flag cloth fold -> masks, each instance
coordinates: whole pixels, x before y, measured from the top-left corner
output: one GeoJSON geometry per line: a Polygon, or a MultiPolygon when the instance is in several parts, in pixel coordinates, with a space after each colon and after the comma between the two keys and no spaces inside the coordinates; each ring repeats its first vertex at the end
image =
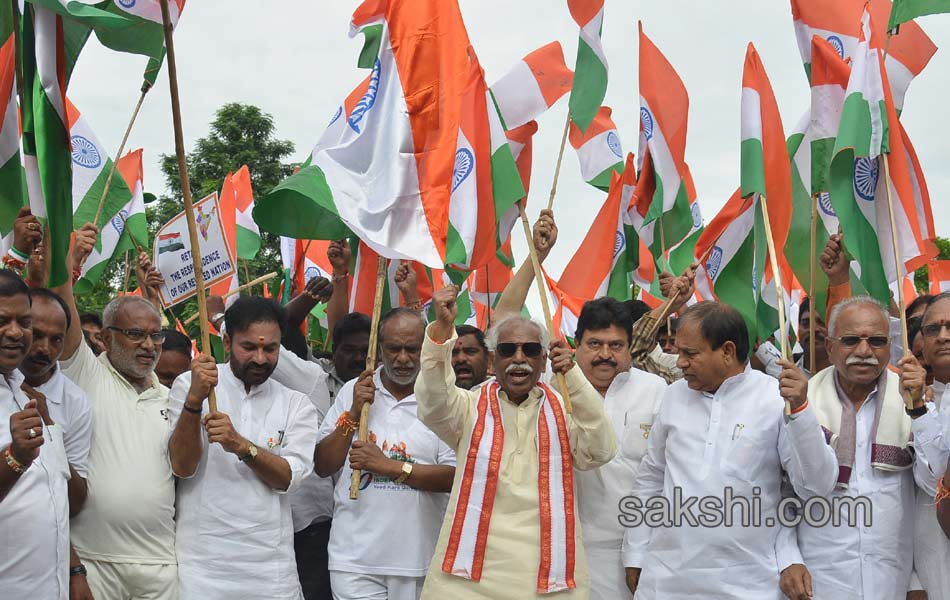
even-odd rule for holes
{"type": "MultiPolygon", "coordinates": [[[[791,0],[791,7],[796,36],[806,73],[810,77],[812,37],[818,35],[831,43],[843,60],[854,60],[861,36],[861,21],[867,0],[791,0]]],[[[915,22],[909,22],[901,27],[900,34],[891,38],[886,61],[887,73],[891,83],[896,107],[899,112],[902,108],[907,90],[913,79],[921,73],[937,50],[933,42],[915,22]]],[[[874,31],[873,48],[883,48],[886,42],[885,27],[891,12],[891,2],[887,0],[872,0],[870,7],[874,22],[879,25],[874,31]]]]}
{"type": "Polygon", "coordinates": [[[922,241],[910,167],[903,146],[903,140],[881,51],[870,44],[873,30],[873,16],[865,11],[862,21],[862,36],[853,63],[830,170],[830,195],[832,206],[839,219],[846,246],[854,257],[861,282],[871,296],[884,303],[890,300],[889,283],[898,281],[900,277],[894,258],[888,191],[892,197],[899,254],[903,263],[901,270],[911,271],[925,263],[930,256],[922,241]],[[885,175],[883,160],[887,160],[890,180],[885,175]]]}
{"type": "Polygon", "coordinates": [[[574,78],[569,104],[569,111],[572,121],[579,127],[580,131],[586,133],[605,97],[608,79],[608,66],[601,39],[604,16],[604,0],[567,0],[569,10],[573,19],[580,28],[574,78]]]}
{"type": "MultiPolygon", "coordinates": [[[[19,209],[23,205],[25,196],[23,187],[24,183],[20,154],[19,115],[17,105],[17,94],[15,78],[15,41],[13,33],[14,19],[11,3],[0,3],[0,237],[6,238],[12,231],[13,223],[19,209]]],[[[7,252],[7,244],[0,244],[0,250],[7,252]]]]}
{"type": "Polygon", "coordinates": [[[950,292],[950,260],[931,260],[928,265],[928,274],[930,287],[929,292],[933,296],[941,293],[950,292]]]}
{"type": "Polygon", "coordinates": [[[617,128],[611,117],[612,111],[609,107],[602,106],[597,111],[585,132],[573,121],[570,126],[569,141],[577,152],[582,178],[591,185],[603,191],[608,190],[613,172],[622,172],[624,155],[617,128]]]}
{"type": "Polygon", "coordinates": [[[464,99],[470,72],[471,47],[456,1],[422,0],[410,4],[393,0],[370,0],[358,6],[353,18],[353,30],[382,25],[377,55],[363,91],[351,105],[352,95],[339,108],[306,165],[257,202],[253,219],[265,230],[300,239],[342,239],[350,230],[377,252],[392,258],[415,260],[433,268],[444,268],[449,210],[464,99]]]}
{"type": "Polygon", "coordinates": [[[76,294],[90,293],[112,260],[128,251],[135,251],[136,247],[149,248],[147,220],[145,211],[142,154],[142,148],[130,152],[116,162],[117,175],[114,180],[121,178],[124,187],[131,190],[128,201],[101,228],[97,246],[84,263],[80,278],[74,286],[76,294]]]}
{"type": "Polygon", "coordinates": [[[895,27],[920,16],[950,12],[950,0],[895,0],[893,4],[887,29],[892,31],[895,27]]]}
{"type": "Polygon", "coordinates": [[[554,41],[530,53],[517,63],[503,76],[491,86],[491,93],[500,115],[505,129],[514,129],[535,119],[556,103],[565,94],[570,91],[573,79],[573,72],[566,66],[560,42],[554,41]]]}

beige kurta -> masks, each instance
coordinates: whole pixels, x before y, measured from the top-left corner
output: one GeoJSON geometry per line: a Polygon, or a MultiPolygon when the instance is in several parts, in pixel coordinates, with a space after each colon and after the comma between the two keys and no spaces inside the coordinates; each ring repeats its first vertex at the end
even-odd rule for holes
{"type": "MultiPolygon", "coordinates": [[[[442,564],[452,524],[476,411],[477,392],[457,388],[451,364],[451,352],[457,336],[440,345],[433,342],[427,332],[421,356],[421,369],[415,388],[419,418],[451,447],[456,449],[459,460],[448,508],[422,594],[422,599],[520,599],[536,597],[537,572],[540,559],[540,533],[538,487],[537,425],[541,395],[539,387],[520,406],[510,402],[503,391],[499,395],[505,434],[502,459],[489,532],[481,581],[476,582],[443,573],[442,564]]],[[[605,413],[602,399],[577,367],[567,373],[566,380],[574,411],[567,418],[574,467],[583,470],[596,468],[610,461],[615,456],[617,444],[611,423],[605,413]]],[[[576,589],[542,596],[586,599],[589,595],[589,581],[575,496],[575,573],[576,589]]]]}

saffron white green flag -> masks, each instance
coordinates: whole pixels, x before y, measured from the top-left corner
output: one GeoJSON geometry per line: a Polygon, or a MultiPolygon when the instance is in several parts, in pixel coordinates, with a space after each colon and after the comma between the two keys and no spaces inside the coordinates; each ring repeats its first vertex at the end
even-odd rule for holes
{"type": "MultiPolygon", "coordinates": [[[[861,37],[861,19],[866,6],[870,8],[875,26],[871,47],[883,49],[886,43],[885,28],[891,13],[891,0],[875,0],[871,3],[864,0],[790,0],[796,37],[806,73],[810,78],[812,38],[816,35],[828,41],[835,49],[841,58],[847,61],[855,60],[861,37]]],[[[893,94],[895,105],[898,112],[902,109],[906,93],[913,79],[921,73],[938,49],[921,27],[914,22],[908,22],[901,27],[900,34],[891,37],[885,63],[893,94]]]]}
{"type": "Polygon", "coordinates": [[[865,11],[862,21],[862,38],[855,54],[830,171],[830,189],[832,205],[839,219],[847,247],[857,262],[860,280],[871,296],[886,304],[890,298],[889,283],[899,281],[904,273],[925,263],[929,257],[922,240],[909,165],[906,154],[902,152],[903,142],[881,51],[870,44],[873,29],[871,15],[865,11]],[[894,257],[892,225],[898,240],[897,249],[902,265],[898,266],[894,257]],[[890,186],[895,221],[891,222],[887,186],[890,186]],[[888,161],[889,178],[885,176],[884,160],[888,161]]]}
{"type": "Polygon", "coordinates": [[[359,97],[352,95],[339,108],[306,165],[257,202],[253,217],[262,229],[298,239],[342,239],[352,232],[381,255],[417,261],[440,270],[445,264],[449,209],[467,78],[442,76],[469,64],[471,45],[455,0],[419,0],[409,3],[392,0],[366,0],[354,12],[353,30],[377,33],[375,55],[361,56],[361,60],[372,58],[372,70],[359,97]]]}
{"type": "Polygon", "coordinates": [[[580,28],[580,32],[573,85],[569,102],[569,110],[571,118],[581,131],[586,133],[605,97],[608,79],[608,66],[601,39],[604,16],[604,0],[567,0],[569,10],[573,18],[580,28]]]}
{"type": "Polygon", "coordinates": [[[620,173],[623,169],[624,154],[616,126],[611,118],[612,110],[608,107],[601,106],[585,132],[573,121],[570,126],[569,141],[577,152],[582,178],[591,185],[603,191],[608,190],[613,173],[620,173]]]}
{"type": "Polygon", "coordinates": [[[99,280],[113,258],[131,250],[135,251],[136,247],[149,248],[144,198],[142,155],[142,148],[129,153],[117,162],[117,172],[113,181],[121,179],[123,188],[132,190],[126,203],[100,230],[100,235],[96,246],[83,265],[80,278],[75,285],[75,291],[79,294],[89,293],[99,280]]]}
{"type": "MultiPolygon", "coordinates": [[[[13,33],[12,5],[8,2],[0,4],[0,237],[5,237],[12,232],[13,222],[23,202],[23,171],[20,158],[19,146],[20,142],[15,76],[15,41],[13,33]]],[[[7,244],[0,244],[0,251],[7,252],[7,244]]]]}
{"type": "Polygon", "coordinates": [[[519,61],[501,78],[491,86],[491,93],[499,112],[505,130],[514,129],[535,119],[556,103],[561,97],[571,89],[573,74],[565,63],[560,43],[554,41],[532,52],[519,61]]]}

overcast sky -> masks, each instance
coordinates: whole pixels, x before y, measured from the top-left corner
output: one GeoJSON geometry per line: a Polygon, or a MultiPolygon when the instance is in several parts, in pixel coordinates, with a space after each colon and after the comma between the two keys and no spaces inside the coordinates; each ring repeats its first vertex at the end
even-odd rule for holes
{"type": "MultiPolygon", "coordinates": [[[[612,107],[625,152],[636,151],[638,128],[637,20],[682,76],[691,98],[687,153],[705,220],[711,219],[739,182],[739,132],[741,75],[746,43],[755,43],[771,79],[787,133],[809,107],[809,90],[795,39],[788,0],[651,1],[607,0],[603,37],[611,74],[605,104],[612,107]]],[[[366,75],[355,67],[362,40],[348,38],[349,20],[358,2],[299,0],[192,0],[187,6],[175,35],[186,147],[205,134],[216,109],[228,101],[255,104],[273,116],[278,137],[292,141],[297,148],[291,160],[304,160],[344,96],[366,75]]],[[[568,66],[573,67],[578,31],[563,0],[459,0],[469,34],[490,84],[526,53],[556,39],[563,45],[568,66]]],[[[950,86],[950,15],[936,15],[919,21],[939,47],[944,46],[909,90],[902,119],[915,145],[929,185],[938,235],[950,236],[950,208],[944,200],[950,192],[950,121],[946,109],[950,86]]],[[[83,51],[68,93],[110,151],[115,153],[138,95],[145,58],[106,51],[93,39],[83,51]]],[[[581,180],[576,154],[567,146],[554,209],[561,236],[547,266],[551,275],[558,276],[583,238],[606,196],[581,180]]],[[[145,188],[158,194],[165,188],[157,157],[175,151],[166,71],[162,72],[156,87],[149,93],[127,149],[145,148],[145,188]]],[[[567,105],[567,96],[539,119],[528,213],[532,222],[548,196],[567,105]]],[[[515,235],[515,254],[519,260],[525,256],[524,236],[515,235]]]]}

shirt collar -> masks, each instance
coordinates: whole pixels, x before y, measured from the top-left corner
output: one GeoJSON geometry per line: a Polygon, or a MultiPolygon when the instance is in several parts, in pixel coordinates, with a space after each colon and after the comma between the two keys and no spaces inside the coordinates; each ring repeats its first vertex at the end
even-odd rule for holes
{"type": "Polygon", "coordinates": [[[386,388],[381,379],[381,374],[383,367],[379,366],[374,373],[373,379],[377,394],[380,394],[389,401],[402,405],[415,404],[416,400],[414,393],[407,396],[401,400],[397,401],[393,394],[386,388]]]}
{"type": "Polygon", "coordinates": [[[46,396],[47,401],[57,404],[62,404],[63,400],[65,383],[65,378],[58,366],[54,368],[54,372],[50,379],[36,389],[41,392],[46,396]]]}
{"type": "Polygon", "coordinates": [[[752,370],[750,364],[746,363],[744,370],[740,373],[725,379],[720,386],[715,392],[701,392],[705,397],[712,398],[721,393],[727,393],[740,384],[748,377],[752,370]]]}
{"type": "MultiPolygon", "coordinates": [[[[835,368],[834,377],[835,388],[839,399],[842,403],[851,401],[840,382],[838,371],[835,368]]],[[[868,394],[864,400],[864,404],[873,403],[876,399],[879,386],[880,378],[872,390],[868,394]]],[[[888,371],[886,368],[881,377],[886,377],[888,371]]]]}
{"type": "Polygon", "coordinates": [[[155,394],[160,393],[162,389],[167,389],[159,381],[153,370],[148,376],[149,387],[141,393],[138,393],[134,386],[116,369],[109,359],[106,352],[102,352],[97,358],[113,375],[119,381],[124,385],[128,387],[140,398],[148,398],[155,394]]]}

